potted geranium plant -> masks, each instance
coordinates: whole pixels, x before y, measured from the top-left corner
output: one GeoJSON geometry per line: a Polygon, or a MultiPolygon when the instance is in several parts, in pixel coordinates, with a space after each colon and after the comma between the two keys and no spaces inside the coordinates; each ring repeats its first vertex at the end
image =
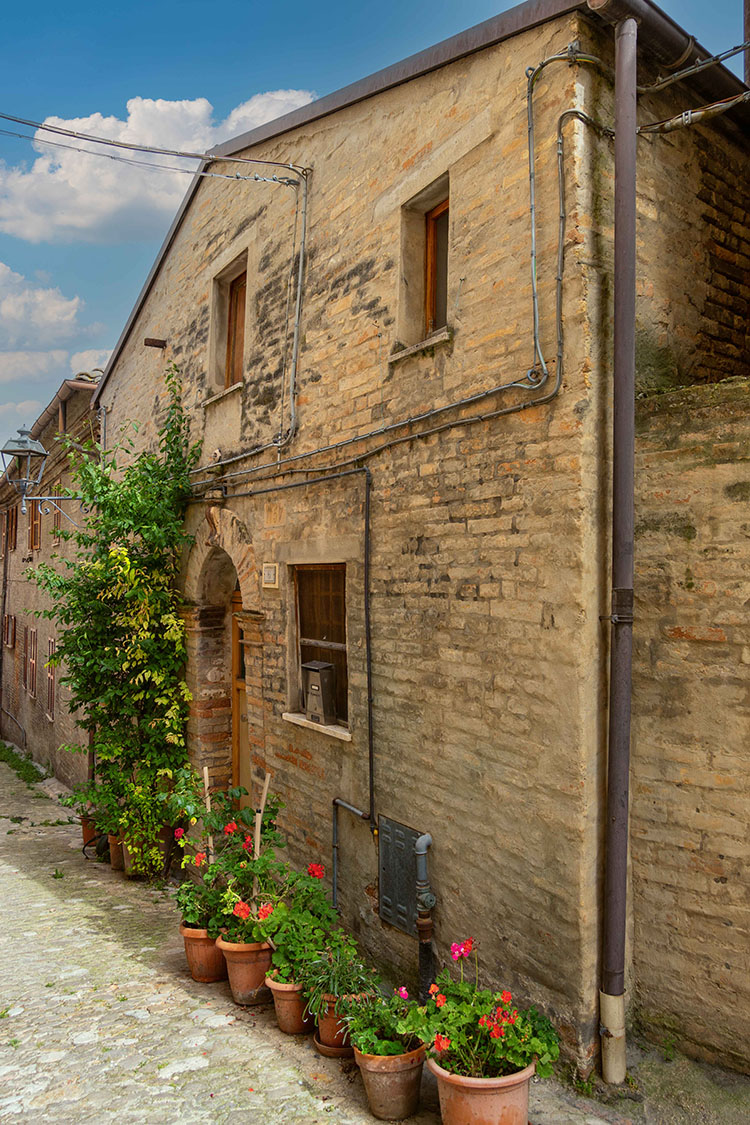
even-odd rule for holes
{"type": "Polygon", "coordinates": [[[451,946],[451,955],[460,965],[459,980],[454,979],[446,968],[430,988],[430,998],[426,1006],[410,1008],[399,1025],[401,1030],[418,1036],[428,1049],[427,1065],[437,1077],[443,1125],[464,1125],[468,1121],[489,1125],[500,1120],[509,1125],[527,1125],[529,1084],[535,1071],[542,1077],[550,1075],[559,1053],[558,1037],[550,1022],[533,1008],[522,1010],[515,1007],[510,991],[495,992],[479,988],[477,943],[471,938],[451,946]],[[464,975],[464,962],[473,954],[475,971],[468,980],[464,975]]]}
{"type": "Polygon", "coordinates": [[[304,964],[312,952],[321,949],[333,926],[336,915],[323,887],[324,867],[310,862],[305,873],[289,870],[280,893],[280,900],[271,914],[261,921],[261,929],[273,947],[271,966],[265,982],[272,992],[278,1025],[283,1032],[290,1034],[301,1034],[314,1030],[314,1018],[306,1009],[303,984],[299,978],[304,964]]]}
{"type": "Polygon", "coordinates": [[[405,986],[400,986],[388,997],[372,992],[354,996],[340,1002],[357,1063],[361,1071],[371,1113],[380,1120],[400,1120],[417,1113],[425,1048],[414,1032],[401,1030],[408,1025],[409,1010],[415,1006],[405,986]]]}
{"type": "MultiPolygon", "coordinates": [[[[181,913],[180,933],[183,938],[189,970],[193,979],[203,983],[212,983],[227,978],[227,965],[223,953],[216,945],[224,921],[223,904],[223,888],[217,883],[215,871],[212,866],[203,867],[206,857],[205,851],[184,857],[183,864],[191,868],[191,875],[181,883],[176,895],[176,901],[181,913]]],[[[176,828],[175,835],[178,846],[185,835],[184,828],[176,828]]]]}
{"type": "Polygon", "coordinates": [[[309,951],[299,968],[307,999],[307,1009],[317,1020],[317,1032],[314,1042],[319,1052],[329,1057],[350,1057],[353,1053],[340,1002],[356,994],[373,992],[378,988],[374,970],[365,965],[358,950],[355,940],[341,929],[334,929],[327,937],[322,949],[309,951]]]}

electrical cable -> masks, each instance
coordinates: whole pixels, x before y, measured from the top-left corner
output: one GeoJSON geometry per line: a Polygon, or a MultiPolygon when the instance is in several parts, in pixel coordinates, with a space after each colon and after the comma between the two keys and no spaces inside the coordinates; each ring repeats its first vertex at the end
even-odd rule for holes
{"type": "Polygon", "coordinates": [[[688,127],[701,121],[713,118],[743,103],[750,103],[750,89],[733,98],[727,99],[702,106],[695,109],[689,109],[669,119],[639,126],[637,130],[638,134],[665,134],[681,128],[688,127]]]}
{"type": "Polygon", "coordinates": [[[720,63],[729,58],[739,53],[750,50],[750,40],[747,41],[728,50],[695,63],[666,77],[658,79],[655,83],[647,86],[638,86],[636,91],[640,94],[652,92],[664,89],[668,86],[720,63]]]}
{"type": "Polygon", "coordinates": [[[239,174],[219,173],[157,164],[148,161],[116,155],[106,152],[99,152],[77,146],[35,137],[0,128],[0,135],[26,140],[33,143],[80,153],[154,171],[194,176],[253,182],[277,183],[288,186],[297,186],[300,181],[286,177],[264,177],[257,174],[246,176],[239,174]]]}
{"type": "Polygon", "coordinates": [[[58,126],[30,120],[0,112],[0,119],[7,120],[28,127],[98,144],[134,151],[144,152],[181,158],[199,160],[205,163],[220,162],[224,161],[228,162],[265,165],[291,169],[301,174],[306,171],[305,167],[289,162],[284,162],[265,159],[224,155],[214,152],[203,153],[170,149],[160,147],[143,145],[99,137],[58,126]]]}

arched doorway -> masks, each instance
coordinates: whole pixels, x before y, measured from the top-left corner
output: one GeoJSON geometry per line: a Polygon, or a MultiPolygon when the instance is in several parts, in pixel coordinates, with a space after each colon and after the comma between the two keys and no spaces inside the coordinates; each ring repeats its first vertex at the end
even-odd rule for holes
{"type": "Polygon", "coordinates": [[[197,532],[185,571],[185,594],[192,604],[185,612],[188,647],[187,682],[193,696],[188,732],[188,749],[191,762],[199,769],[208,768],[211,787],[244,786],[250,795],[242,804],[250,803],[256,776],[263,773],[265,756],[262,707],[262,613],[258,608],[258,584],[253,552],[244,525],[231,513],[222,509],[209,509],[197,532]]]}

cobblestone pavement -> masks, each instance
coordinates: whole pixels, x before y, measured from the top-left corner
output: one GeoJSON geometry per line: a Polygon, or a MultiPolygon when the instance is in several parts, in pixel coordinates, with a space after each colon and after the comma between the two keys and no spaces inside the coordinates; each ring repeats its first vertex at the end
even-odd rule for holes
{"type": "MultiPolygon", "coordinates": [[[[320,1058],[310,1040],[282,1035],[275,1026],[272,1007],[242,1008],[233,1005],[227,984],[203,985],[193,982],[186,969],[177,913],[168,893],[128,880],[105,865],[82,857],[79,824],[69,825],[67,812],[35,786],[29,789],[5,763],[0,762],[0,911],[4,944],[0,990],[0,1118],[3,1122],[106,1123],[218,1125],[241,1118],[257,1125],[358,1125],[372,1122],[356,1065],[320,1058]]],[[[531,1125],[629,1125],[627,1119],[548,1080],[532,1086],[531,1125]]],[[[413,1125],[436,1125],[440,1121],[432,1076],[425,1075],[422,1110],[413,1125]]]]}

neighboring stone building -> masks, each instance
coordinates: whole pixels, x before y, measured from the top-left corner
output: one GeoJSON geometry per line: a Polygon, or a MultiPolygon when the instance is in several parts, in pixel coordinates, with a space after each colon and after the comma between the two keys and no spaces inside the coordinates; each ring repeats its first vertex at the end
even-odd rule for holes
{"type": "MultiPolygon", "coordinates": [[[[437,958],[469,933],[479,940],[482,973],[549,1011],[583,1070],[597,1050],[606,728],[611,342],[612,140],[568,113],[574,109],[612,126],[612,28],[582,3],[536,0],[223,146],[205,171],[233,177],[196,179],[173,225],[96,393],[110,432],[137,417],[143,442],[152,442],[164,399],[162,372],[169,361],[180,365],[195,436],[204,442],[188,523],[194,542],[184,565],[193,759],[220,785],[233,778],[252,787],[268,768],[283,799],[292,859],[328,860],[334,825],[341,913],[374,958],[416,975],[413,903],[391,879],[406,827],[433,836],[429,859],[437,958]],[[533,102],[540,339],[533,340],[526,70],[575,44],[604,61],[598,66],[561,60],[539,72],[533,102]],[[319,726],[304,708],[301,665],[315,659],[335,666],[334,714],[319,726]],[[557,154],[562,113],[565,214],[559,324],[555,315],[559,220],[557,154]],[[371,815],[332,814],[336,797],[371,815]]],[[[642,404],[634,723],[632,991],[642,1018],[670,1027],[678,1042],[742,1067],[750,1062],[747,951],[750,899],[739,872],[747,855],[746,622],[746,498],[748,265],[746,108],[711,122],[639,141],[639,376],[643,395],[670,392],[642,404]]],[[[658,121],[743,87],[721,67],[640,99],[641,121],[658,121]]],[[[652,82],[662,63],[649,0],[621,1],[644,14],[641,79],[652,82]]]]}
{"type": "MultiPolygon", "coordinates": [[[[22,515],[19,497],[4,478],[0,483],[0,542],[3,582],[2,591],[3,641],[0,668],[1,698],[0,733],[12,742],[30,750],[37,761],[49,769],[69,787],[85,780],[88,774],[87,737],[77,726],[68,705],[69,691],[59,683],[60,671],[48,663],[56,644],[56,622],[37,616],[37,612],[49,608],[47,596],[26,576],[29,568],[58,557],[73,557],[74,545],[60,536],[61,529],[73,527],[68,517],[80,524],[84,518],[75,500],[27,501],[27,513],[22,515]],[[65,745],[82,747],[81,754],[64,751],[65,745]]],[[[79,443],[98,439],[97,417],[90,408],[97,380],[80,374],[73,379],[64,381],[50,404],[31,427],[32,437],[40,441],[49,454],[37,495],[55,498],[72,485],[67,456],[58,436],[64,434],[79,443]]]]}

